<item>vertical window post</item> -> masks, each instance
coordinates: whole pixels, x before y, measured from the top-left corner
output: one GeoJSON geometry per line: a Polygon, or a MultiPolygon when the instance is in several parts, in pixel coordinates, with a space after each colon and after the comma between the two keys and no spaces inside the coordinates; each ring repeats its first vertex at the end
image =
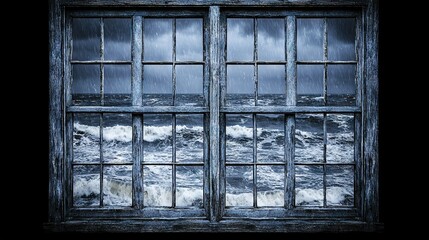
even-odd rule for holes
{"type": "Polygon", "coordinates": [[[210,140],[210,215],[210,221],[220,221],[220,209],[219,202],[220,198],[219,183],[220,182],[219,175],[219,160],[220,156],[219,145],[219,106],[220,102],[219,97],[219,78],[220,74],[219,70],[220,64],[220,46],[219,42],[220,38],[220,8],[217,6],[211,6],[209,10],[210,32],[210,73],[210,140]]]}

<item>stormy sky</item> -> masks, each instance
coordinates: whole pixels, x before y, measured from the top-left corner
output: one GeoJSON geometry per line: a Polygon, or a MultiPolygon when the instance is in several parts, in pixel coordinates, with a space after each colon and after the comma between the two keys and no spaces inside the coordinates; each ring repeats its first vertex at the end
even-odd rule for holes
{"type": "MultiPolygon", "coordinates": [[[[173,19],[145,19],[143,33],[144,52],[143,57],[145,61],[172,61],[173,55],[173,19]]],[[[72,60],[101,60],[100,48],[101,44],[100,19],[96,18],[73,19],[72,33],[73,43],[72,60]]],[[[132,24],[131,19],[105,18],[104,23],[104,60],[131,61],[131,54],[132,24]]],[[[258,19],[257,43],[258,47],[257,56],[258,60],[273,61],[285,61],[285,19],[258,19]]],[[[254,24],[253,19],[227,19],[227,61],[254,61],[254,24]]],[[[203,61],[202,19],[176,19],[176,61],[203,61]]],[[[328,60],[355,60],[354,42],[355,36],[355,19],[328,19],[328,60]]],[[[323,60],[323,19],[297,19],[297,57],[299,61],[314,60],[323,60]]],[[[144,65],[143,85],[145,93],[172,93],[172,65],[144,65]]],[[[73,69],[73,93],[98,93],[100,89],[100,65],[92,65],[74,64],[73,69]]],[[[203,70],[202,65],[176,65],[176,93],[202,93],[203,83],[203,70]]],[[[104,93],[131,93],[131,66],[126,64],[118,65],[106,65],[104,67],[105,80],[104,93]]],[[[355,73],[355,65],[328,65],[328,93],[353,93],[355,89],[354,77],[355,73]]],[[[258,70],[258,92],[280,94],[284,89],[285,69],[284,65],[259,65],[258,70]]],[[[298,65],[298,94],[320,94],[323,90],[323,65],[298,65]]],[[[252,93],[254,85],[252,81],[253,75],[253,66],[246,66],[228,65],[227,70],[227,88],[229,93],[252,93]]]]}

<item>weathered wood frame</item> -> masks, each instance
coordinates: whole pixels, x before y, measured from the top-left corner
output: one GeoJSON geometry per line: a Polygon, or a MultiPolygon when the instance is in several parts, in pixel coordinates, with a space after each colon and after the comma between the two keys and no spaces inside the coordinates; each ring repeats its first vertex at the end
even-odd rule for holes
{"type": "MultiPolygon", "coordinates": [[[[279,231],[283,232],[310,231],[374,231],[383,227],[378,222],[378,56],[378,0],[372,0],[296,0],[292,1],[266,0],[241,0],[237,1],[217,0],[208,2],[195,0],[179,1],[100,0],[87,1],[77,0],[51,0],[49,6],[49,45],[50,49],[49,88],[50,95],[49,110],[50,137],[49,172],[49,218],[45,228],[54,231],[124,231],[131,232],[154,231],[279,231]],[[68,66],[66,42],[67,32],[66,12],[77,7],[95,7],[126,7],[127,16],[134,16],[134,25],[142,21],[132,13],[140,12],[139,7],[169,6],[182,12],[194,14],[189,9],[193,6],[208,13],[207,27],[209,31],[204,33],[209,45],[205,71],[210,80],[209,96],[205,96],[211,104],[200,108],[174,107],[149,107],[141,106],[141,102],[133,102],[133,107],[66,107],[71,100],[65,92],[70,88],[68,66]],[[138,114],[145,113],[209,113],[204,122],[210,126],[210,132],[204,136],[210,140],[210,151],[204,151],[210,156],[204,170],[210,174],[204,177],[209,181],[205,189],[209,194],[204,218],[195,218],[195,212],[186,213],[180,209],[173,209],[168,211],[153,209],[144,214],[150,219],[143,220],[141,210],[129,209],[94,209],[90,211],[78,210],[71,215],[67,208],[71,198],[66,193],[66,189],[70,187],[70,169],[66,165],[69,153],[66,139],[70,139],[70,131],[66,131],[72,125],[72,118],[66,116],[76,112],[87,112],[104,113],[111,112],[134,113],[133,121],[134,135],[142,130],[142,119],[138,114]],[[358,11],[362,21],[360,38],[361,48],[358,60],[358,90],[362,92],[361,106],[351,107],[293,107],[294,99],[287,99],[287,105],[282,107],[246,107],[231,109],[221,107],[220,97],[225,68],[220,56],[225,39],[221,30],[221,13],[225,7],[249,7],[249,17],[267,16],[253,7],[283,7],[287,13],[287,28],[293,27],[293,14],[305,12],[306,8],[294,9],[293,7],[313,7],[309,10],[318,9],[321,17],[338,14],[342,15],[341,11],[333,11],[324,7],[347,7],[351,7],[358,11]],[[361,133],[361,140],[355,149],[355,154],[361,156],[362,165],[356,164],[356,185],[358,208],[351,211],[347,209],[296,209],[296,211],[279,211],[275,209],[263,209],[238,211],[229,219],[221,218],[225,210],[220,203],[225,196],[221,190],[225,187],[222,179],[225,175],[222,159],[218,161],[226,150],[220,147],[221,143],[212,139],[220,139],[223,133],[224,113],[246,113],[279,113],[288,115],[294,113],[354,113],[356,121],[355,132],[361,133]],[[160,219],[155,221],[150,220],[152,216],[160,219]],[[97,216],[98,220],[85,218],[97,216]],[[170,218],[167,222],[161,219],[170,218]],[[261,220],[254,220],[255,216],[261,220]]],[[[292,130],[294,126],[294,119],[287,116],[286,129],[292,130]]],[[[133,65],[132,71],[134,76],[138,77],[141,72],[139,65],[133,65]]],[[[287,74],[296,75],[296,70],[291,64],[287,64],[287,74]]],[[[285,199],[286,209],[291,208],[292,195],[288,195],[285,199]]],[[[162,11],[163,16],[175,17],[178,13],[166,11],[164,7],[162,11]]],[[[285,149],[286,159],[291,159],[292,149],[285,149]]],[[[138,208],[144,200],[138,198],[133,200],[138,208]]],[[[139,191],[143,185],[138,183],[133,186],[134,191],[139,191]]],[[[133,153],[137,154],[142,151],[141,147],[133,147],[133,153]]],[[[294,86],[294,80],[288,75],[288,86],[294,86]]],[[[293,136],[286,130],[286,138],[293,142],[293,136]]],[[[294,173],[287,172],[286,181],[290,181],[294,173]]],[[[293,61],[293,54],[288,54],[287,62],[293,61]]],[[[133,161],[134,169],[138,169],[138,161],[133,161]]],[[[287,51],[294,51],[293,46],[287,45],[287,51]]],[[[139,45],[133,45],[133,52],[138,51],[139,45]]],[[[287,191],[285,195],[291,190],[291,186],[286,184],[287,191]]],[[[139,84],[135,77],[132,84],[139,84]]],[[[135,136],[137,142],[142,140],[135,136]]],[[[137,91],[132,94],[141,94],[137,91]]]]}

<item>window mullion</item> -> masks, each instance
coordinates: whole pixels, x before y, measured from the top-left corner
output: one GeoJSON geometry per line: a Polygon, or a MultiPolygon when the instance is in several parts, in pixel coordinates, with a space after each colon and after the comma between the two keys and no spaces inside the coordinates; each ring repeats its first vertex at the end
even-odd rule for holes
{"type": "Polygon", "coordinates": [[[219,146],[219,108],[220,101],[219,96],[219,80],[220,72],[219,74],[220,60],[220,43],[219,45],[221,31],[220,28],[220,10],[219,6],[211,6],[209,10],[210,32],[210,79],[211,83],[210,92],[210,162],[210,177],[209,181],[210,189],[210,214],[209,218],[212,222],[220,220],[220,204],[224,204],[220,202],[220,190],[219,186],[220,180],[219,171],[220,173],[219,164],[220,155],[219,146]]]}
{"type": "MultiPolygon", "coordinates": [[[[296,16],[288,16],[286,19],[285,31],[287,35],[285,41],[287,53],[286,82],[286,106],[296,106],[296,57],[297,53],[296,40],[296,16]]],[[[285,175],[286,173],[284,188],[285,186],[284,203],[286,209],[292,209],[294,205],[294,162],[295,122],[295,117],[292,113],[291,115],[286,115],[285,120],[285,175]]]]}
{"type": "MultiPolygon", "coordinates": [[[[133,124],[132,128],[133,132],[132,136],[133,168],[132,174],[133,184],[133,200],[132,198],[133,206],[137,209],[141,209],[144,203],[142,171],[143,151],[143,116],[140,114],[133,114],[132,124],[133,124]]],[[[142,106],[142,76],[143,72],[142,63],[143,39],[142,28],[143,30],[143,21],[141,16],[133,16],[133,27],[132,50],[132,102],[133,106],[142,106]]]]}

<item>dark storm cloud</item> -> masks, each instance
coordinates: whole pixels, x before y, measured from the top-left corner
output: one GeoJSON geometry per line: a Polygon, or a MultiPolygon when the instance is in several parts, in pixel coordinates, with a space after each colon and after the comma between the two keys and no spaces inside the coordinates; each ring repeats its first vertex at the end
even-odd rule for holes
{"type": "Polygon", "coordinates": [[[101,33],[100,20],[97,18],[74,18],[72,25],[73,51],[72,55],[74,60],[95,60],[100,58],[100,49],[101,33]]]}
{"type": "Polygon", "coordinates": [[[203,60],[203,46],[202,19],[176,19],[176,60],[180,61],[185,60],[189,61],[190,60],[200,61],[203,60]]]}
{"type": "Polygon", "coordinates": [[[144,37],[143,41],[144,45],[144,60],[149,61],[172,61],[172,51],[173,47],[172,34],[172,19],[146,19],[144,23],[144,29],[143,33],[144,37]]]}
{"type": "MultiPolygon", "coordinates": [[[[144,26],[144,59],[156,61],[171,61],[173,45],[173,19],[145,19],[144,26]]],[[[73,19],[73,60],[100,60],[100,18],[90,18],[80,19],[73,19]]],[[[194,60],[201,61],[203,54],[203,33],[202,19],[176,19],[176,60],[194,60]]],[[[284,41],[285,43],[284,19],[258,19],[258,59],[263,60],[283,61],[285,57],[284,41]]],[[[355,38],[355,19],[328,19],[328,56],[330,60],[355,60],[354,42],[355,38]]],[[[131,60],[131,24],[131,19],[113,19],[105,18],[104,22],[105,60],[131,60]]],[[[227,51],[228,60],[253,60],[254,36],[254,25],[253,19],[228,19],[227,26],[227,51]]],[[[297,44],[299,60],[323,60],[323,19],[297,19],[297,44]]],[[[83,93],[98,93],[100,88],[100,67],[96,65],[74,65],[73,70],[73,91],[83,93]]],[[[172,79],[171,66],[146,66],[144,73],[144,85],[146,92],[157,93],[171,93],[172,85],[172,79]]],[[[328,73],[328,92],[333,93],[353,93],[356,87],[354,82],[355,70],[355,65],[342,66],[329,66],[328,73]]],[[[113,66],[105,65],[105,93],[129,93],[131,89],[131,71],[129,65],[121,66],[113,66]]],[[[245,66],[228,67],[228,93],[253,93],[253,67],[245,66]]],[[[323,86],[323,74],[318,67],[298,66],[298,93],[319,94],[323,86]]],[[[202,86],[202,71],[200,66],[177,68],[177,91],[185,93],[200,93],[202,86]]],[[[276,65],[266,72],[262,67],[259,71],[260,91],[268,93],[280,93],[281,85],[285,79],[284,71],[277,70],[276,65]]]]}
{"type": "Polygon", "coordinates": [[[131,19],[112,19],[106,18],[108,19],[104,19],[104,41],[105,45],[104,50],[104,56],[106,60],[131,60],[131,28],[132,26],[131,19]]]}
{"type": "MultiPolygon", "coordinates": [[[[355,19],[350,19],[336,18],[334,19],[328,19],[328,59],[338,61],[355,60],[355,19]]],[[[297,46],[298,60],[323,60],[323,19],[298,19],[297,24],[297,46]]],[[[337,65],[328,67],[328,79],[327,83],[328,93],[333,94],[350,94],[354,93],[356,87],[354,82],[355,72],[355,66],[351,65],[337,65]]],[[[323,94],[323,66],[298,66],[298,94],[323,94]]]]}

